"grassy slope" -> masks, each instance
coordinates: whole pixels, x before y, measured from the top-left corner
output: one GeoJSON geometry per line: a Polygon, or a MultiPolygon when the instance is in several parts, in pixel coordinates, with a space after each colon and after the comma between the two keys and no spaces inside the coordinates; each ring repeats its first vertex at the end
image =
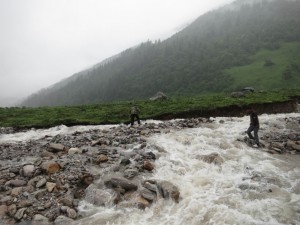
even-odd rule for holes
{"type": "Polygon", "coordinates": [[[230,74],[233,79],[232,90],[238,90],[242,88],[247,86],[251,86],[258,90],[271,90],[275,88],[281,88],[283,85],[287,88],[298,88],[300,85],[300,72],[294,73],[292,79],[288,80],[283,79],[282,75],[285,70],[289,67],[291,63],[296,64],[300,69],[300,43],[285,43],[278,49],[273,51],[267,50],[262,50],[252,57],[252,63],[244,66],[231,68],[225,71],[226,73],[230,74]],[[271,59],[274,65],[268,67],[264,65],[266,59],[271,59]]]}
{"type": "MultiPolygon", "coordinates": [[[[49,127],[63,124],[67,125],[94,124],[125,123],[129,121],[129,116],[130,102],[116,102],[116,103],[96,105],[75,106],[53,107],[27,108],[0,108],[0,127],[19,127],[23,128],[36,127],[49,127]]],[[[233,105],[243,106],[255,103],[259,103],[280,102],[289,100],[291,96],[295,96],[300,97],[300,89],[296,89],[294,90],[287,90],[264,92],[251,94],[243,98],[236,99],[224,94],[173,98],[167,101],[158,101],[154,102],[146,100],[144,101],[137,101],[136,103],[140,108],[142,112],[140,117],[143,119],[155,118],[157,116],[168,113],[172,113],[187,112],[191,110],[202,110],[213,109],[233,105]]]]}

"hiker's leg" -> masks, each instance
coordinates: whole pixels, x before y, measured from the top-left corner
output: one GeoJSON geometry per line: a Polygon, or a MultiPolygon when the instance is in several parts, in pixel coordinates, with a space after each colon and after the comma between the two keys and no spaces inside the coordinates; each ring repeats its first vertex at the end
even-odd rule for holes
{"type": "Polygon", "coordinates": [[[251,133],[253,131],[254,127],[252,126],[250,126],[247,131],[247,133],[250,139],[254,139],[254,138],[251,133]]]}
{"type": "Polygon", "coordinates": [[[260,144],[259,143],[258,132],[259,128],[258,127],[254,127],[253,131],[254,129],[254,139],[257,145],[259,146],[260,144]]]}
{"type": "Polygon", "coordinates": [[[136,116],[138,123],[139,124],[140,124],[140,120],[139,115],[136,115],[136,116]]]}
{"type": "Polygon", "coordinates": [[[134,123],[134,115],[132,113],[131,118],[131,125],[135,124],[134,123]]]}

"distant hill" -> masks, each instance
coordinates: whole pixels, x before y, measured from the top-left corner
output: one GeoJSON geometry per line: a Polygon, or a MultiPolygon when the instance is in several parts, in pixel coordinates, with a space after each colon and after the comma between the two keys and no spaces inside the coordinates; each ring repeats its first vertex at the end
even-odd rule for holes
{"type": "Polygon", "coordinates": [[[239,0],[231,4],[200,16],[191,24],[165,41],[145,42],[134,48],[129,48],[118,55],[98,64],[92,68],[78,73],[46,89],[42,90],[26,99],[22,104],[26,106],[63,105],[74,105],[136,99],[148,98],[160,90],[169,95],[190,95],[194,94],[233,91],[244,86],[252,86],[256,89],[272,89],[293,86],[300,86],[299,57],[300,29],[300,0],[239,0]]]}

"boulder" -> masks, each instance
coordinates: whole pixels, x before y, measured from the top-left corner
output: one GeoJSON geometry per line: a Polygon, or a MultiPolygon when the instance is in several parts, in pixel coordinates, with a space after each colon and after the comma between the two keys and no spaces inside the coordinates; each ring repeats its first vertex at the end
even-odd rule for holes
{"type": "Polygon", "coordinates": [[[69,155],[80,154],[82,153],[82,150],[78,148],[70,148],[68,151],[68,153],[69,155]]]}
{"type": "Polygon", "coordinates": [[[156,95],[150,98],[151,101],[163,100],[167,100],[169,98],[162,92],[157,92],[156,95]]]}
{"type": "Polygon", "coordinates": [[[11,196],[15,197],[19,196],[22,192],[22,189],[24,188],[20,187],[15,187],[17,188],[13,188],[11,191],[11,196]]]}
{"type": "Polygon", "coordinates": [[[61,144],[54,143],[50,143],[49,146],[49,147],[52,152],[56,152],[63,151],[65,148],[65,146],[61,144]]]}
{"type": "Polygon", "coordinates": [[[62,225],[71,224],[75,221],[74,220],[68,217],[61,215],[57,217],[54,222],[54,225],[62,225]]]}
{"type": "Polygon", "coordinates": [[[168,181],[162,181],[158,182],[158,188],[160,191],[164,199],[165,198],[170,198],[174,200],[177,204],[179,202],[179,198],[180,194],[178,187],[175,186],[175,185],[168,181]]]}
{"type": "Polygon", "coordinates": [[[14,217],[17,221],[22,219],[27,208],[20,208],[16,213],[14,216],[14,217]]]}
{"type": "Polygon", "coordinates": [[[56,183],[50,182],[46,182],[46,187],[48,191],[48,192],[52,192],[56,186],[56,183]]]}
{"type": "Polygon", "coordinates": [[[154,165],[150,162],[151,161],[145,160],[143,164],[143,168],[146,170],[151,171],[154,169],[154,165]]]}
{"type": "Polygon", "coordinates": [[[8,212],[8,207],[5,205],[0,205],[0,219],[4,217],[5,217],[8,212]]]}
{"type": "Polygon", "coordinates": [[[157,196],[160,197],[160,196],[167,199],[170,198],[174,200],[177,204],[179,201],[180,193],[178,187],[175,186],[175,185],[168,181],[151,180],[147,180],[143,182],[144,187],[145,187],[150,190],[156,192],[157,196]]]}
{"type": "Polygon", "coordinates": [[[246,87],[241,90],[244,92],[252,92],[250,93],[254,92],[254,88],[252,87],[246,87]]]}
{"type": "Polygon", "coordinates": [[[42,165],[42,169],[48,174],[52,174],[58,172],[61,168],[59,164],[53,161],[46,161],[48,162],[44,162],[42,165]]]}
{"type": "Polygon", "coordinates": [[[47,182],[46,178],[41,178],[36,184],[36,188],[39,188],[44,186],[47,182]]]}
{"type": "Polygon", "coordinates": [[[113,188],[121,187],[122,188],[127,191],[133,190],[137,190],[137,185],[129,180],[125,178],[119,177],[112,177],[104,182],[106,186],[113,188]]]}
{"type": "Polygon", "coordinates": [[[25,165],[23,168],[23,173],[25,177],[30,177],[34,174],[35,168],[35,166],[33,165],[25,165]]]}
{"type": "Polygon", "coordinates": [[[224,161],[222,157],[217,153],[212,153],[208,155],[201,155],[196,157],[196,158],[208,163],[211,163],[209,164],[213,163],[217,165],[219,165],[223,163],[224,161]]]}
{"type": "Polygon", "coordinates": [[[104,190],[100,189],[98,189],[96,185],[92,184],[85,190],[85,200],[88,202],[97,206],[104,206],[112,200],[112,195],[108,192],[104,190]]]}
{"type": "Polygon", "coordinates": [[[48,218],[40,214],[35,214],[37,215],[34,215],[31,225],[51,225],[51,224],[48,218]]]}

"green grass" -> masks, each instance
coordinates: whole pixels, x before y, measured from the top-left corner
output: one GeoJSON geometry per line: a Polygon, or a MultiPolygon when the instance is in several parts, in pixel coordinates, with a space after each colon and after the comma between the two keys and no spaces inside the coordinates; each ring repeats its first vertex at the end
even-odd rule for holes
{"type": "Polygon", "coordinates": [[[300,84],[300,43],[298,42],[296,43],[286,43],[282,45],[279,49],[271,51],[272,50],[261,50],[251,58],[252,63],[248,65],[238,67],[234,67],[224,71],[229,74],[233,79],[232,85],[227,90],[238,90],[242,88],[247,86],[251,86],[258,90],[272,90],[272,89],[285,87],[290,88],[299,88],[300,84]],[[291,69],[291,64],[299,68],[298,69],[292,68],[290,76],[287,80],[283,75],[285,71],[291,69]],[[271,60],[274,64],[271,66],[264,66],[266,59],[271,60]]]}
{"type": "MultiPolygon", "coordinates": [[[[0,127],[16,127],[20,128],[41,127],[49,127],[64,124],[69,126],[72,125],[85,125],[106,124],[125,123],[129,122],[129,116],[130,104],[129,100],[124,102],[116,102],[108,104],[104,104],[77,106],[50,107],[30,108],[20,108],[16,107],[10,108],[0,108],[0,127]]],[[[166,101],[157,101],[153,102],[148,100],[134,102],[141,108],[141,119],[147,119],[154,118],[164,114],[173,114],[197,110],[203,111],[213,109],[234,105],[243,106],[250,105],[256,103],[283,102],[291,99],[292,96],[300,97],[300,89],[290,89],[288,90],[283,90],[263,92],[257,92],[242,98],[233,98],[226,94],[219,94],[203,95],[188,97],[180,97],[172,98],[166,101]]]]}

